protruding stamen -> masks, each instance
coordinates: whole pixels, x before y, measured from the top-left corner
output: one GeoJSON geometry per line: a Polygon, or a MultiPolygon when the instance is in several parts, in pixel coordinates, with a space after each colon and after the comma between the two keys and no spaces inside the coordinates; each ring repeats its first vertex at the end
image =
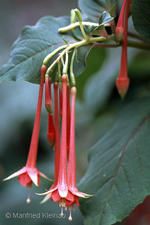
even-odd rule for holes
{"type": "Polygon", "coordinates": [[[71,208],[68,210],[70,211],[68,219],[70,221],[72,221],[71,208]]]}
{"type": "Polygon", "coordinates": [[[61,217],[63,217],[64,216],[63,211],[63,206],[61,206],[61,217]]]}
{"type": "Polygon", "coordinates": [[[28,197],[26,201],[28,204],[31,202],[30,196],[31,190],[30,187],[28,193],[28,197]]]}

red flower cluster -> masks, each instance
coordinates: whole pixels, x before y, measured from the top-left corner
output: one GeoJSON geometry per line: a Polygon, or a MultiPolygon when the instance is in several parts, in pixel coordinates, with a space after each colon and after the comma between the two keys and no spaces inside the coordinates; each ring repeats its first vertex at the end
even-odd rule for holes
{"type": "MultiPolygon", "coordinates": [[[[76,185],[76,171],[75,148],[75,109],[76,95],[77,91],[75,85],[71,89],[71,110],[70,107],[70,85],[67,81],[67,75],[62,75],[62,85],[59,84],[59,110],[58,107],[58,84],[56,81],[54,84],[54,98],[55,120],[55,126],[53,120],[52,108],[51,91],[51,79],[46,73],[46,66],[43,65],[41,68],[41,77],[39,93],[37,108],[31,142],[27,161],[26,166],[17,172],[11,175],[4,180],[7,180],[19,176],[18,180],[19,180],[21,185],[31,188],[33,183],[39,187],[40,181],[40,176],[48,179],[45,175],[37,170],[36,165],[37,154],[40,123],[41,112],[43,91],[44,79],[45,76],[45,106],[48,112],[48,125],[47,138],[52,149],[55,144],[55,169],[54,182],[49,191],[48,191],[40,195],[46,195],[42,202],[44,202],[51,198],[52,201],[57,202],[61,208],[61,213],[63,216],[63,207],[69,208],[70,212],[69,220],[72,220],[71,213],[71,209],[74,209],[74,203],[79,207],[79,197],[88,197],[90,196],[77,190],[76,185]],[[59,115],[61,118],[61,143],[60,143],[59,120],[59,115]],[[69,156],[68,167],[67,169],[67,159],[69,156]]],[[[28,196],[27,202],[30,203],[30,199],[28,196]]]]}

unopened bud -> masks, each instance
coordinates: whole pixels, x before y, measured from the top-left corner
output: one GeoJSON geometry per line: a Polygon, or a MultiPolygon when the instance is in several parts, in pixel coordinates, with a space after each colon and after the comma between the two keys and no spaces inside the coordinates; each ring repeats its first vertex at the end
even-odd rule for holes
{"type": "Polygon", "coordinates": [[[74,11],[76,15],[79,22],[79,23],[82,22],[82,16],[79,10],[77,9],[74,10],[74,11]]]}
{"type": "Polygon", "coordinates": [[[127,92],[129,85],[130,81],[128,77],[118,77],[116,81],[116,85],[118,90],[118,92],[120,95],[123,100],[127,92]]]}

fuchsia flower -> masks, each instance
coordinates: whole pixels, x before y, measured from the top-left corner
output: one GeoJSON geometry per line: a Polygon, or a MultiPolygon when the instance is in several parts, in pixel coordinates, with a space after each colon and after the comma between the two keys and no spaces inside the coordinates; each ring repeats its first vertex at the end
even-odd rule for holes
{"type": "MultiPolygon", "coordinates": [[[[42,66],[41,69],[41,76],[39,92],[37,108],[36,112],[34,125],[33,130],[30,147],[28,156],[26,164],[26,166],[14,173],[8,177],[3,180],[8,180],[15,177],[19,176],[18,180],[19,180],[21,185],[24,186],[31,188],[33,183],[37,186],[41,185],[40,184],[40,176],[41,176],[49,180],[47,176],[44,175],[44,174],[37,170],[36,165],[37,154],[38,146],[39,133],[40,125],[41,110],[42,104],[43,91],[44,79],[46,70],[46,66],[42,66]]],[[[30,202],[30,199],[27,199],[28,202],[30,202]]]]}
{"type": "MultiPolygon", "coordinates": [[[[71,213],[71,209],[74,209],[74,204],[76,204],[79,208],[79,197],[83,197],[86,198],[90,196],[84,193],[78,191],[76,187],[76,175],[75,152],[75,108],[76,92],[77,92],[75,87],[72,87],[71,92],[71,110],[70,133],[70,137],[69,154],[68,173],[67,170],[67,103],[68,105],[67,96],[67,76],[63,74],[62,79],[63,96],[62,107],[62,124],[61,137],[61,141],[60,154],[59,151],[59,146],[55,147],[55,174],[54,183],[50,189],[50,190],[44,193],[38,195],[46,195],[46,196],[42,202],[42,203],[46,201],[51,198],[53,202],[58,202],[58,203],[61,208],[61,215],[63,215],[63,207],[68,208],[69,208],[70,211],[69,220],[72,220],[71,213]],[[58,164],[59,166],[59,171],[58,168],[58,164]]],[[[56,136],[56,140],[58,136],[59,138],[59,132],[56,136]]],[[[56,115],[57,110],[55,111],[55,117],[56,115]]],[[[56,123],[56,130],[58,125],[56,123]]],[[[55,102],[57,104],[56,99],[55,102]]],[[[57,118],[58,120],[58,115],[57,118]]],[[[55,120],[56,122],[56,117],[55,120]]]]}
{"type": "MultiPolygon", "coordinates": [[[[126,5],[125,18],[124,30],[123,41],[122,49],[121,62],[119,75],[116,81],[116,85],[119,93],[122,99],[123,99],[128,89],[130,81],[128,77],[127,66],[127,43],[128,27],[128,19],[129,11],[131,3],[131,0],[124,0],[122,8],[123,8],[123,10],[126,5]]],[[[124,14],[119,15],[122,16],[124,19],[124,14]]],[[[122,13],[122,10],[121,11],[122,13]]]]}

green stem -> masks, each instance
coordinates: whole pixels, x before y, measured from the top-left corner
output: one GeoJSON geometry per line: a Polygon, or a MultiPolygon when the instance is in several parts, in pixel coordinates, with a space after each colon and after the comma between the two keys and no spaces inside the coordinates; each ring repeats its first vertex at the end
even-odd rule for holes
{"type": "Polygon", "coordinates": [[[73,70],[74,61],[77,49],[75,48],[73,52],[70,66],[70,78],[72,86],[76,86],[76,82],[75,77],[73,70]]]}
{"type": "Polygon", "coordinates": [[[48,69],[47,72],[47,74],[49,74],[52,68],[58,63],[59,63],[59,60],[63,57],[65,53],[69,51],[71,49],[75,47],[79,47],[87,43],[87,41],[85,40],[81,40],[83,41],[72,43],[74,44],[71,44],[62,51],[57,58],[51,65],[48,69]]]}
{"type": "MultiPolygon", "coordinates": [[[[81,25],[80,24],[79,22],[74,22],[76,23],[69,24],[68,26],[60,28],[58,31],[60,32],[58,33],[65,33],[72,30],[77,27],[81,25]]],[[[82,25],[85,26],[91,26],[95,27],[99,26],[99,23],[95,23],[91,22],[82,21],[82,25]]],[[[111,25],[107,23],[103,25],[106,27],[111,25]]]]}
{"type": "Polygon", "coordinates": [[[46,56],[43,61],[43,65],[46,65],[51,58],[59,51],[67,47],[67,45],[63,45],[61,46],[56,49],[51,53],[46,56]]]}
{"type": "Polygon", "coordinates": [[[69,59],[68,55],[68,51],[66,51],[66,56],[65,63],[63,67],[63,74],[66,75],[67,75],[68,65],[68,61],[69,59]]]}
{"type": "Polygon", "coordinates": [[[87,41],[89,38],[86,34],[84,30],[82,20],[82,16],[79,10],[77,9],[74,10],[74,11],[76,15],[79,22],[80,28],[83,36],[87,41]]]}
{"type": "MultiPolygon", "coordinates": [[[[73,43],[68,45],[68,47],[61,52],[57,58],[51,65],[47,70],[47,72],[45,73],[50,74],[50,72],[54,67],[58,62],[59,64],[59,60],[63,57],[65,53],[70,51],[72,49],[76,47],[76,48],[86,45],[90,43],[100,41],[98,42],[103,41],[104,41],[107,39],[103,37],[98,37],[94,38],[90,38],[86,40],[85,39],[81,41],[73,43]]],[[[113,35],[109,37],[108,40],[114,40],[115,37],[113,35]]]]}
{"type": "MultiPolygon", "coordinates": [[[[79,22],[74,22],[76,23],[73,23],[65,27],[63,27],[58,30],[60,34],[61,33],[65,33],[72,30],[77,27],[81,25],[80,24],[79,22]]],[[[92,26],[96,27],[100,25],[98,23],[86,22],[82,22],[82,25],[85,26],[92,26]]]]}

